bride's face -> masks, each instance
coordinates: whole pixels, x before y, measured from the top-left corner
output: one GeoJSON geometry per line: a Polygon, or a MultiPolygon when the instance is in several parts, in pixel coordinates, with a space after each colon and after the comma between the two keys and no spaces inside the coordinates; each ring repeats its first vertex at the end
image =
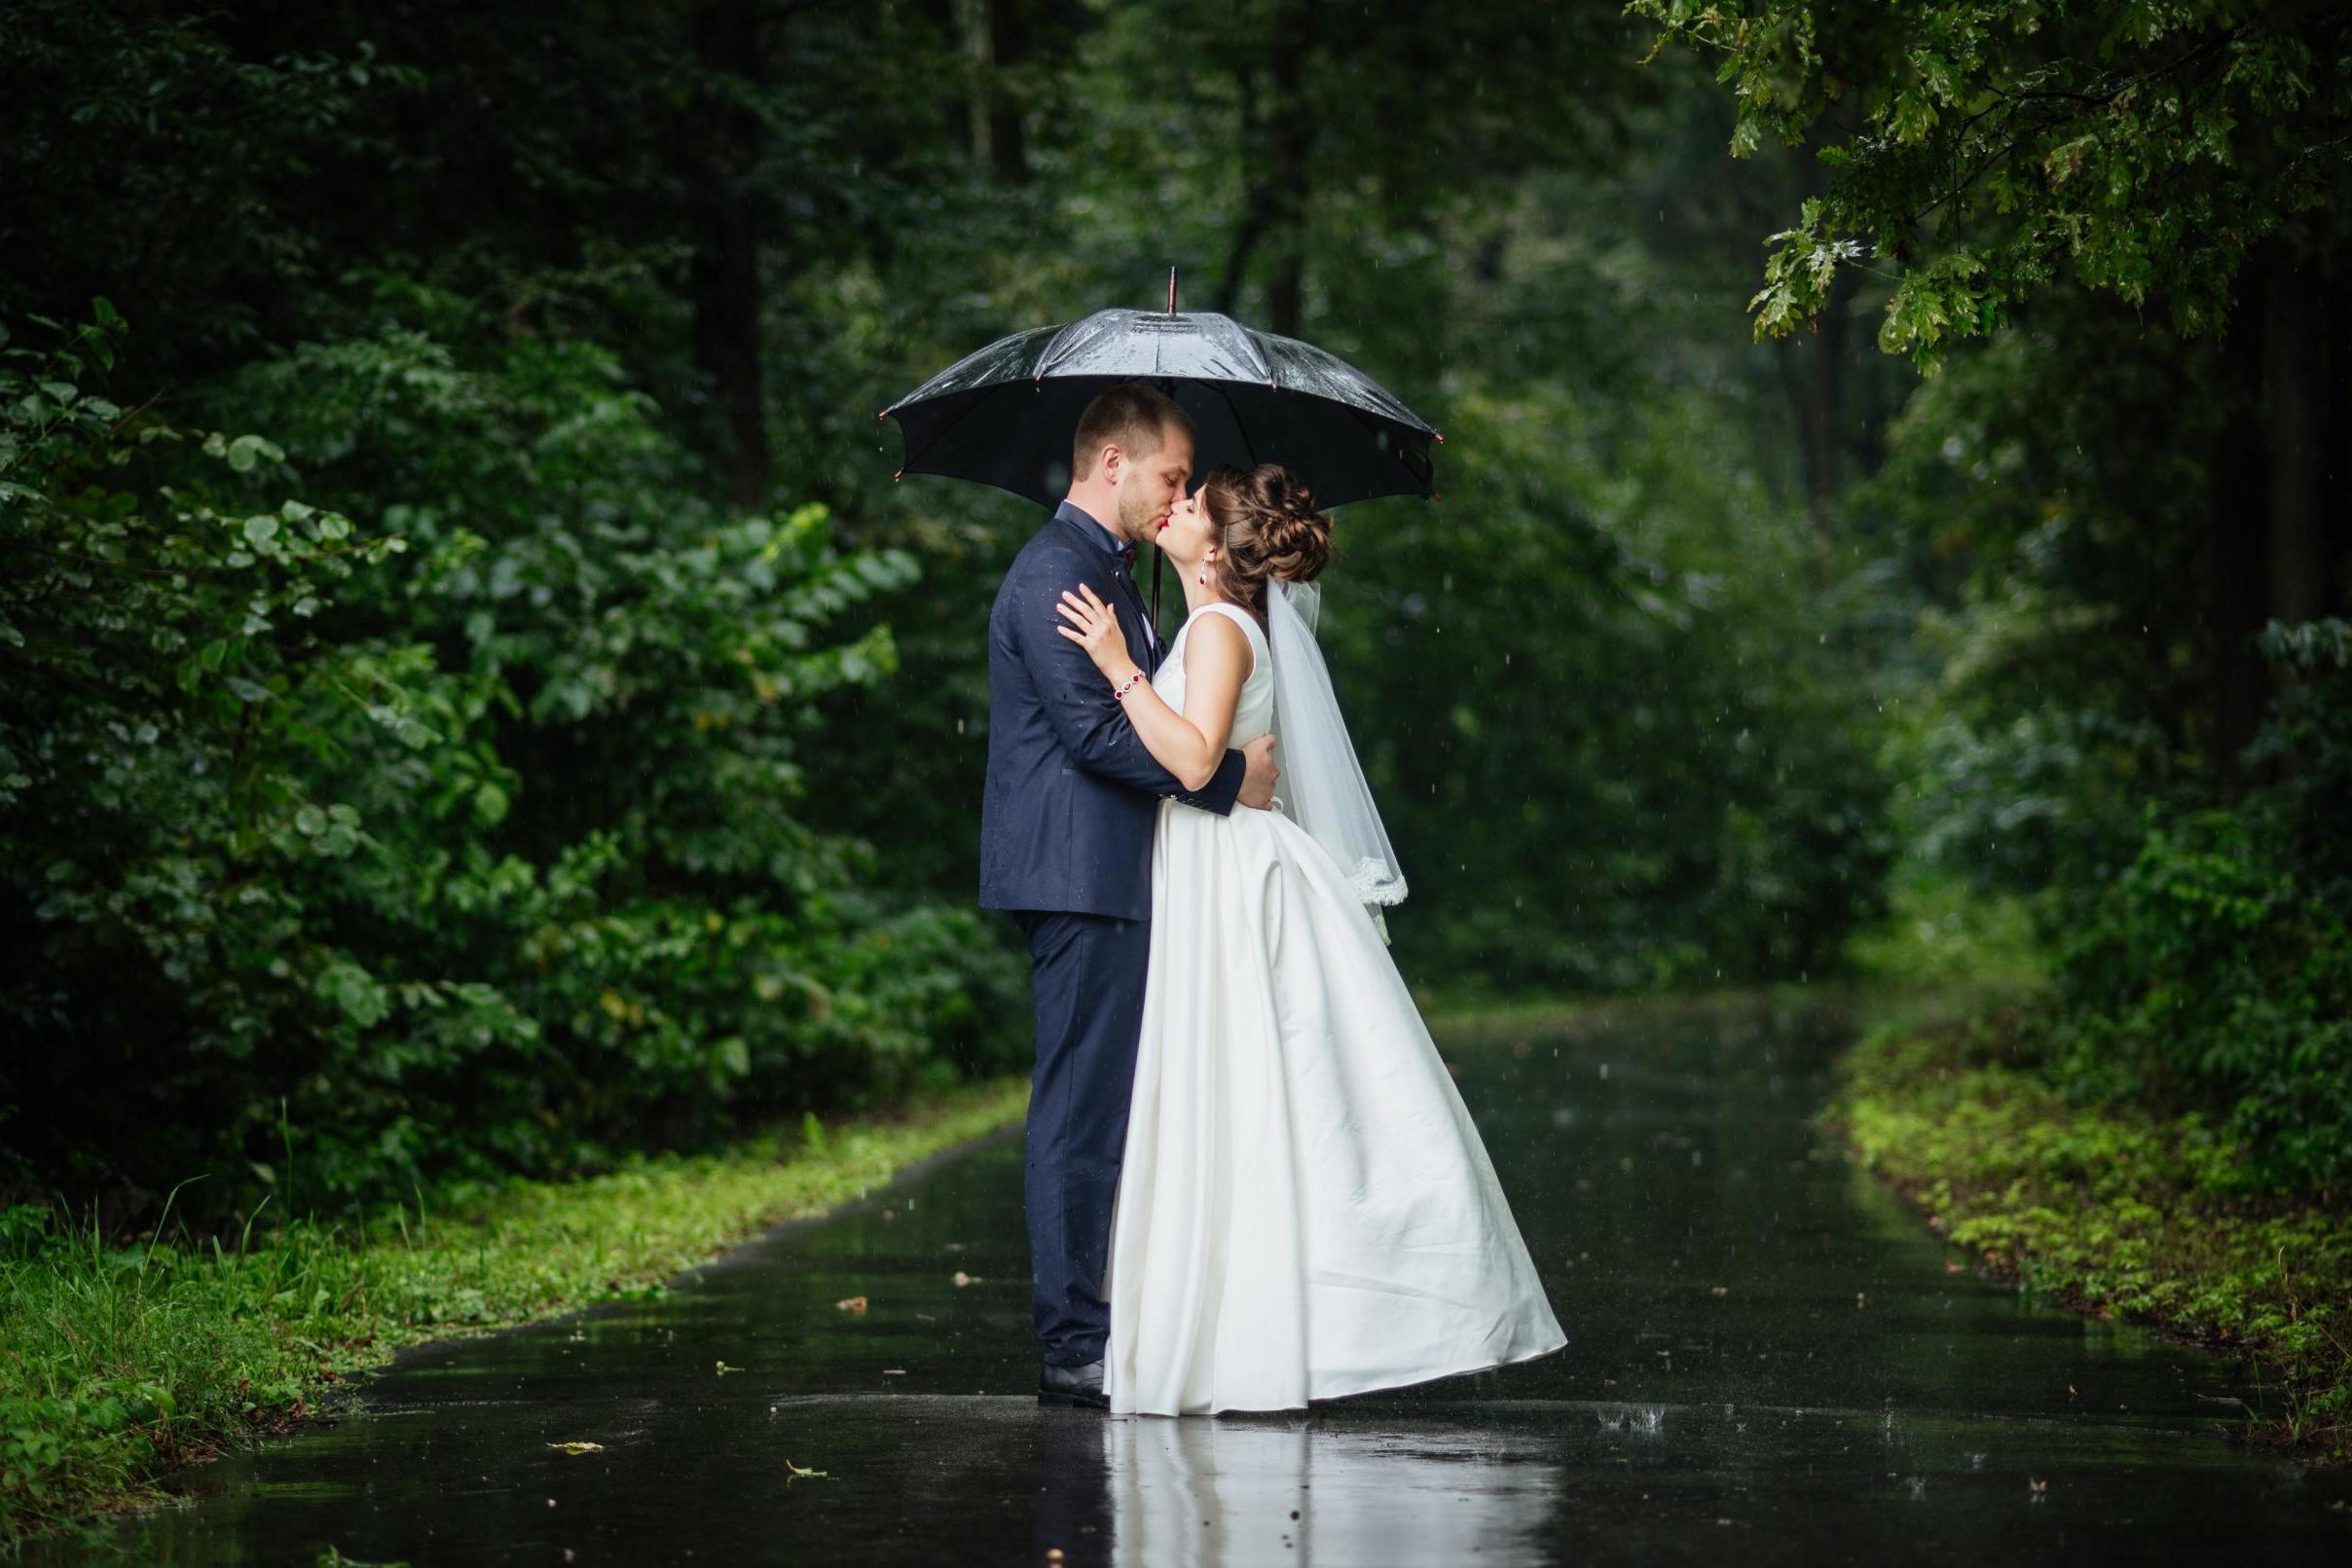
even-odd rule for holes
{"type": "Polygon", "coordinates": [[[1203,496],[1203,489],[1196,487],[1192,493],[1176,503],[1155,541],[1171,562],[1189,567],[1198,562],[1205,553],[1215,532],[1203,496]]]}

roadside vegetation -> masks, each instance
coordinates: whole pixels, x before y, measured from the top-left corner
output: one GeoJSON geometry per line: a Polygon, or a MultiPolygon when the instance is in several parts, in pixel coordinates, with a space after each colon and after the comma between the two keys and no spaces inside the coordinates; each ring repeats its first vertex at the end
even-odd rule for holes
{"type": "Polygon", "coordinates": [[[2133,1105],[2073,1104],[2019,1050],[2020,1012],[2013,1006],[1932,1027],[1885,1026],[1863,1039],[1846,1062],[1844,1092],[1824,1116],[1845,1133],[1861,1161],[1894,1185],[1947,1241],[1979,1253],[1990,1270],[2044,1300],[2150,1327],[2249,1362],[2258,1393],[2244,1411],[2215,1410],[2257,1440],[2294,1444],[2336,1463],[2352,1462],[2352,1219],[2341,1202],[2264,1192],[2242,1139],[2221,1118],[2195,1111],[2161,1116],[2133,1105]]]}
{"type": "Polygon", "coordinates": [[[1026,1108],[1026,1078],[988,1079],[828,1127],[812,1116],[708,1155],[633,1155],[610,1172],[568,1183],[458,1184],[361,1219],[275,1222],[265,1214],[231,1233],[193,1236],[169,1220],[152,1235],[125,1240],[29,1204],[0,1212],[0,1546],[68,1527],[99,1532],[106,1513],[156,1504],[169,1471],[215,1456],[226,1445],[333,1411],[403,1346],[491,1332],[617,1299],[660,1295],[674,1276],[772,1224],[854,1200],[915,1161],[1015,1123],[1026,1108]]]}

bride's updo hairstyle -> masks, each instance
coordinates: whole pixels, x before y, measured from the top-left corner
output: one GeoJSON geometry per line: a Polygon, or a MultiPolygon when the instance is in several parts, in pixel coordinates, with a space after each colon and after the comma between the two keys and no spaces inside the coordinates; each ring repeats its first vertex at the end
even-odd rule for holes
{"type": "Polygon", "coordinates": [[[1209,521],[1216,527],[1220,551],[1211,568],[1218,591],[1264,622],[1268,579],[1311,582],[1327,565],[1331,552],[1332,524],[1328,516],[1315,510],[1312,493],[1286,468],[1272,462],[1246,469],[1219,464],[1204,477],[1202,494],[1209,521]]]}

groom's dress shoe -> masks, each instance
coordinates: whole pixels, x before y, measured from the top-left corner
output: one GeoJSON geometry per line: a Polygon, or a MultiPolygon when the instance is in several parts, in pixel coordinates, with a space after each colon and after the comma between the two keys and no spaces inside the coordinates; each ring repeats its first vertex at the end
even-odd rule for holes
{"type": "Polygon", "coordinates": [[[1041,1367],[1039,1397],[1041,1405],[1089,1406],[1108,1410],[1108,1400],[1103,1388],[1104,1363],[1098,1360],[1082,1366],[1066,1367],[1045,1365],[1041,1367]]]}

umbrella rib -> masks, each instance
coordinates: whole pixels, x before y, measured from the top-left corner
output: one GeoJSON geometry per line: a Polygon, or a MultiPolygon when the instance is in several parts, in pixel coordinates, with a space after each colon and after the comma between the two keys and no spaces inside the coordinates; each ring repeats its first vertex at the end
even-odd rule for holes
{"type": "Polygon", "coordinates": [[[1248,426],[1226,388],[1229,383],[1222,381],[1213,381],[1206,383],[1214,388],[1226,407],[1241,439],[1244,451],[1253,468],[1258,462],[1257,451],[1250,435],[1248,426]]]}
{"type": "Polygon", "coordinates": [[[1032,380],[1042,380],[1050,373],[1056,352],[1073,333],[1092,319],[1092,317],[1083,317],[1065,324],[1048,339],[1032,364],[1032,380]]]}
{"type": "Polygon", "coordinates": [[[1226,318],[1220,318],[1255,365],[1259,376],[1270,386],[1278,384],[1278,376],[1272,360],[1264,350],[1255,332],[1226,318]]]}

